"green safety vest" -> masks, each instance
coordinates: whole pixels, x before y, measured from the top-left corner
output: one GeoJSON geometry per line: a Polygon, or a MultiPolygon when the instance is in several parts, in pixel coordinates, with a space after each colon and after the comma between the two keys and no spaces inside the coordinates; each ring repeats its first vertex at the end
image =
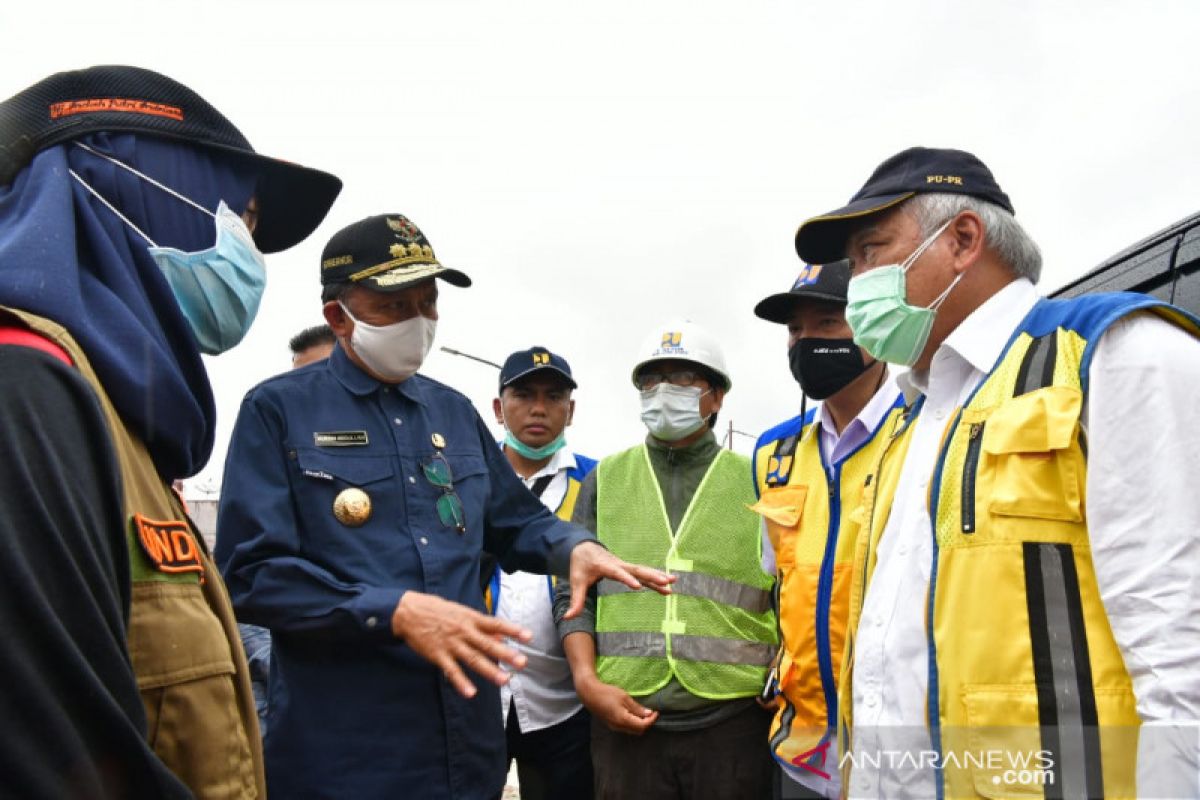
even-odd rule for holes
{"type": "Polygon", "coordinates": [[[772,576],[762,572],[759,517],[747,508],[755,500],[748,459],[725,450],[714,459],[687,508],[678,530],[672,532],[661,491],[644,444],[602,460],[597,470],[597,538],[619,558],[664,570],[678,577],[669,597],[650,590],[632,591],[620,583],[605,579],[598,586],[596,631],[597,677],[636,696],[648,695],[664,687],[673,676],[693,695],[719,700],[758,695],[777,644],[776,618],[771,605],[772,576]]]}

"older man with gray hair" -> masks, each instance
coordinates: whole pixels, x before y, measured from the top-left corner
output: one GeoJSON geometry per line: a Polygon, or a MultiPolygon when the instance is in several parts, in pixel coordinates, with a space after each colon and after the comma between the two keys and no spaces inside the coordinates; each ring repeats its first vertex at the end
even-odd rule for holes
{"type": "Polygon", "coordinates": [[[1015,219],[1012,203],[982,161],[963,151],[912,147],[883,162],[848,205],[805,222],[796,234],[797,251],[805,261],[820,263],[847,256],[853,267],[846,314],[857,342],[877,358],[913,368],[899,380],[912,410],[898,423],[856,515],[864,526],[856,553],[840,704],[849,738],[845,761],[850,796],[920,797],[1037,792],[1067,796],[1199,797],[1200,585],[1194,566],[1200,549],[1200,506],[1192,496],[1200,430],[1186,422],[1200,378],[1200,320],[1159,300],[1138,294],[1101,294],[1060,302],[1037,296],[1041,254],[1015,219]]]}

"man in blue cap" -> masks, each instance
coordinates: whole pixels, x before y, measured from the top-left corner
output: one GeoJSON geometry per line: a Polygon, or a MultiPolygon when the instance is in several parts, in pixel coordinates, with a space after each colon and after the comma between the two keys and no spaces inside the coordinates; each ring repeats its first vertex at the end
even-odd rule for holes
{"type": "MultiPolygon", "coordinates": [[[[516,645],[529,661],[500,690],[509,760],[516,759],[522,799],[527,800],[567,797],[586,800],[592,796],[592,769],[590,751],[590,717],[575,693],[570,672],[554,622],[552,607],[554,581],[546,576],[519,571],[508,573],[496,564],[487,570],[486,601],[491,613],[533,631],[533,639],[516,645]]],[[[566,441],[565,429],[572,424],[576,404],[571,394],[577,387],[567,360],[545,348],[537,346],[513,353],[504,361],[499,380],[499,396],[492,401],[496,420],[505,429],[503,452],[516,473],[535,496],[562,520],[570,520],[583,481],[597,462],[574,452],[566,441]]]]}
{"type": "Polygon", "coordinates": [[[321,257],[323,313],[339,341],[328,360],[270,378],[247,393],[231,440],[218,519],[217,556],[241,618],[272,630],[272,661],[266,753],[268,789],[277,796],[371,798],[495,798],[505,779],[505,749],[498,688],[510,678],[497,661],[519,670],[528,660],[501,639],[529,640],[531,631],[485,612],[479,587],[480,552],[496,554],[503,568],[571,576],[574,615],[583,608],[585,588],[605,576],[632,588],[647,586],[669,593],[669,577],[658,571],[627,564],[597,544],[587,531],[554,517],[520,482],[468,398],[419,372],[439,323],[437,279],[463,288],[471,284],[464,272],[441,265],[424,234],[402,214],[382,214],[356,222],[333,235],[321,257]]]}
{"type": "Polygon", "coordinates": [[[54,74],[0,104],[0,433],[0,627],[7,637],[0,654],[4,726],[0,746],[4,792],[25,798],[262,797],[265,791],[260,743],[246,666],[225,587],[171,484],[202,469],[210,455],[216,427],[213,395],[200,353],[214,355],[237,345],[253,321],[266,281],[263,256],[302,241],[320,222],[342,186],[335,176],[259,155],[231,122],[192,90],[160,74],[132,67],[106,66],[54,74]]]}
{"type": "Polygon", "coordinates": [[[1200,433],[1190,421],[1200,380],[1200,320],[1147,295],[1112,293],[1054,302],[1037,296],[1042,258],[989,169],[970,152],[917,147],[885,160],[847,205],[804,222],[796,234],[797,252],[808,262],[848,257],[852,267],[846,314],[857,342],[876,358],[912,369],[898,379],[911,408],[886,435],[891,439],[853,517],[862,527],[855,559],[839,710],[848,725],[849,795],[892,797],[1007,795],[1196,797],[1200,792],[1200,587],[1195,567],[1200,547],[1200,504],[1195,502],[1194,476],[1200,433]]]}

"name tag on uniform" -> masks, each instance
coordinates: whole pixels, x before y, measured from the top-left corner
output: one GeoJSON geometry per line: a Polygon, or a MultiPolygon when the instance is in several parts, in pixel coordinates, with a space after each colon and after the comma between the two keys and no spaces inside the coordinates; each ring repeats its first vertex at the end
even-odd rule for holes
{"type": "Polygon", "coordinates": [[[366,431],[337,431],[333,432],[313,432],[315,447],[333,447],[364,446],[368,445],[368,437],[366,431]]]}

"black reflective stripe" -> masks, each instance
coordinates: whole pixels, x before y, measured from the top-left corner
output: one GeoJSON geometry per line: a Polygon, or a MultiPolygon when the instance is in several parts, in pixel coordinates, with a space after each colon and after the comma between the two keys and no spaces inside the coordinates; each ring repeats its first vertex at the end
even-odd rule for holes
{"type": "Polygon", "coordinates": [[[783,742],[790,736],[791,730],[791,726],[795,716],[795,706],[781,693],[777,696],[784,705],[783,711],[780,715],[780,721],[779,726],[775,734],[769,738],[769,743],[770,748],[773,754],[783,742]]]}
{"type": "Polygon", "coordinates": [[[769,590],[765,590],[716,576],[693,572],[677,572],[677,582],[672,585],[672,592],[677,595],[700,597],[757,614],[763,613],[771,609],[771,595],[769,590]]]}
{"type": "Polygon", "coordinates": [[[766,667],[773,659],[776,649],[774,645],[737,639],[683,635],[671,635],[671,654],[678,659],[728,664],[740,664],[766,667]]]}
{"type": "Polygon", "coordinates": [[[1096,707],[1078,582],[1071,545],[1050,543],[1024,542],[1023,547],[1027,604],[1043,749],[1051,753],[1053,779],[1045,783],[1046,797],[1103,797],[1103,789],[1096,707]]]}
{"type": "Polygon", "coordinates": [[[1019,369],[1014,388],[1013,397],[1019,396],[1037,389],[1052,385],[1057,352],[1057,332],[1055,331],[1034,340],[1026,352],[1019,369]]]}
{"type": "Polygon", "coordinates": [[[596,632],[595,640],[597,656],[666,658],[666,640],[664,634],[649,632],[596,632]]]}

